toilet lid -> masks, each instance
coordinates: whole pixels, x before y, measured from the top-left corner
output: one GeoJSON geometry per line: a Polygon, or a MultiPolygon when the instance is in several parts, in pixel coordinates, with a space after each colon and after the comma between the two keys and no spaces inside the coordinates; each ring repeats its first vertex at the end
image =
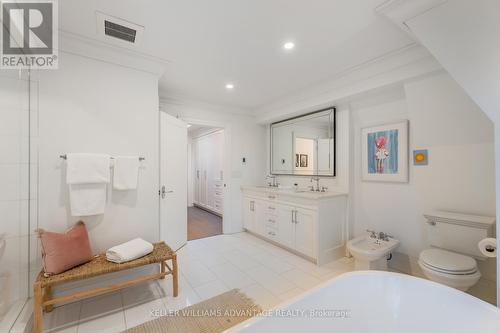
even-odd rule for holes
{"type": "Polygon", "coordinates": [[[419,259],[425,264],[432,267],[436,268],[437,270],[458,273],[468,273],[473,272],[477,270],[477,265],[475,260],[471,257],[463,255],[440,249],[426,249],[420,253],[419,259]]]}

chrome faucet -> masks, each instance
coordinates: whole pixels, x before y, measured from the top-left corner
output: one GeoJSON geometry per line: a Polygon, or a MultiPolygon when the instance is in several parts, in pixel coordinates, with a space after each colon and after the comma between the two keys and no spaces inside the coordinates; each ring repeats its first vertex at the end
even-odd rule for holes
{"type": "Polygon", "coordinates": [[[367,229],[366,231],[370,233],[370,238],[377,238],[377,235],[375,231],[373,230],[367,229]]]}
{"type": "Polygon", "coordinates": [[[388,234],[383,232],[379,232],[378,235],[378,239],[380,240],[389,241],[389,237],[390,238],[394,237],[388,234]]]}
{"type": "Polygon", "coordinates": [[[370,238],[377,239],[377,241],[383,240],[384,241],[389,241],[389,238],[393,238],[393,236],[383,232],[377,232],[373,230],[367,229],[366,231],[370,233],[370,238]]]}
{"type": "Polygon", "coordinates": [[[279,185],[279,184],[276,179],[276,176],[274,175],[268,175],[267,174],[266,179],[272,179],[272,183],[270,182],[267,184],[271,187],[278,187],[279,185]]]}
{"type": "Polygon", "coordinates": [[[318,192],[322,191],[320,189],[320,177],[311,177],[310,183],[311,182],[316,181],[316,186],[315,190],[313,186],[311,187],[311,191],[315,191],[318,192]]]}

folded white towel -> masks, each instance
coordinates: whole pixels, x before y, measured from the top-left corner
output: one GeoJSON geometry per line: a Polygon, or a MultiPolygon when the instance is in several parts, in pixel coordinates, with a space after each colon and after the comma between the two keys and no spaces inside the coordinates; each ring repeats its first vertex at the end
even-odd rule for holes
{"type": "Polygon", "coordinates": [[[140,238],[137,238],[122,244],[116,246],[111,248],[106,251],[106,256],[107,260],[113,262],[118,263],[122,263],[130,261],[139,258],[148,254],[152,252],[154,248],[152,244],[140,238]]]}
{"type": "Polygon", "coordinates": [[[100,184],[69,184],[70,192],[70,200],[71,216],[87,216],[104,214],[106,202],[107,185],[104,183],[100,184]]]}
{"type": "Polygon", "coordinates": [[[103,154],[82,154],[67,154],[67,163],[66,161],[67,169],[67,184],[85,184],[106,183],[110,183],[110,156],[103,154]]]}
{"type": "Polygon", "coordinates": [[[103,214],[105,209],[106,201],[107,183],[110,183],[110,156],[102,154],[67,154],[67,182],[69,186],[70,204],[72,216],[87,216],[103,214]]]}
{"type": "Polygon", "coordinates": [[[139,156],[117,156],[114,160],[114,165],[113,188],[116,190],[132,190],[137,189],[139,167],[140,165],[139,156]]]}

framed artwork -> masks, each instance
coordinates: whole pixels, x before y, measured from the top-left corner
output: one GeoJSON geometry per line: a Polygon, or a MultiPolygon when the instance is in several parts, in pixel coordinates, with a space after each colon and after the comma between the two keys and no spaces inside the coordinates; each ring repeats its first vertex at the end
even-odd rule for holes
{"type": "Polygon", "coordinates": [[[408,182],[408,120],[400,122],[363,128],[361,131],[362,149],[362,180],[367,181],[394,182],[408,182]]]}
{"type": "Polygon", "coordinates": [[[413,164],[416,166],[427,166],[428,164],[428,150],[426,149],[422,149],[420,150],[414,150],[413,153],[413,164]]]}
{"type": "Polygon", "coordinates": [[[299,167],[300,165],[300,159],[299,154],[295,154],[295,167],[299,167]]]}
{"type": "Polygon", "coordinates": [[[300,167],[308,167],[308,155],[306,154],[300,154],[300,167]]]}

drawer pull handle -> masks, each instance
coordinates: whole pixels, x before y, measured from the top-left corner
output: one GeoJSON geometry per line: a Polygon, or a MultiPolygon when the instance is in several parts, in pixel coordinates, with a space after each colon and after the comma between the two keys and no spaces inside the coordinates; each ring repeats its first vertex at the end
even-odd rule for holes
{"type": "Polygon", "coordinates": [[[276,221],[271,219],[268,219],[268,221],[272,223],[276,223],[276,221]]]}
{"type": "Polygon", "coordinates": [[[275,236],[276,234],[273,232],[268,232],[269,235],[275,236]]]}
{"type": "Polygon", "coordinates": [[[275,207],[269,206],[268,209],[273,210],[275,210],[275,207]]]}
{"type": "Polygon", "coordinates": [[[270,196],[272,195],[268,196],[269,199],[275,199],[275,196],[270,196]]]}

